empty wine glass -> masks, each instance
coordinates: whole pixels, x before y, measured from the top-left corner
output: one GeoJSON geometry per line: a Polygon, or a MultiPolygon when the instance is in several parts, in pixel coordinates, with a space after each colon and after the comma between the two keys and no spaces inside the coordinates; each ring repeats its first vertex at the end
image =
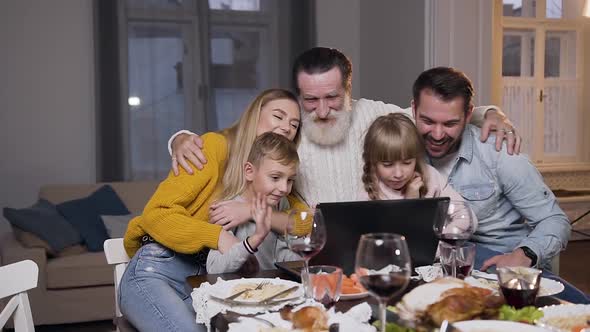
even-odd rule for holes
{"type": "Polygon", "coordinates": [[[404,236],[390,233],[373,233],[361,235],[356,253],[355,270],[363,287],[373,296],[378,300],[380,308],[381,322],[381,331],[385,332],[386,322],[386,306],[389,299],[403,291],[408,285],[411,273],[411,262],[409,250],[404,236]]]}
{"type": "Polygon", "coordinates": [[[456,272],[456,249],[467,242],[477,227],[477,219],[474,213],[467,203],[462,201],[450,201],[447,207],[435,221],[433,227],[434,232],[439,239],[440,240],[453,246],[450,259],[451,265],[452,277],[457,277],[456,272]]]}
{"type": "Polygon", "coordinates": [[[312,298],[309,276],[309,260],[322,250],[326,242],[327,238],[326,230],[323,216],[318,209],[313,210],[294,210],[290,212],[285,233],[285,239],[290,250],[301,256],[304,262],[304,268],[301,272],[301,277],[305,292],[306,298],[312,298]]]}

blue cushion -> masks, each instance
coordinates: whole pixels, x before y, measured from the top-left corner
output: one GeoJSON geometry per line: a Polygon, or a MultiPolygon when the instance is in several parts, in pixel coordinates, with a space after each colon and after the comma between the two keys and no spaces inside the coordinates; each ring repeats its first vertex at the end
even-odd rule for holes
{"type": "Polygon", "coordinates": [[[62,203],[56,206],[58,210],[66,219],[81,235],[89,251],[102,251],[104,241],[110,237],[99,215],[125,215],[130,213],[115,191],[109,185],[105,185],[86,198],[78,199],[62,203]]]}
{"type": "Polygon", "coordinates": [[[58,252],[65,248],[81,243],[82,239],[78,232],[58,211],[55,205],[45,199],[40,199],[36,204],[29,208],[20,209],[4,208],[3,213],[4,217],[15,227],[31,233],[46,241],[55,252],[58,252]]]}

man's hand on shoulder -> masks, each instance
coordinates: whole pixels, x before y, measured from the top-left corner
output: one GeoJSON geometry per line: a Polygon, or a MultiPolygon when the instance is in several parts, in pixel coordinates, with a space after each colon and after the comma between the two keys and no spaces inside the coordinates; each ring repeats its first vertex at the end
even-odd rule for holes
{"type": "Polygon", "coordinates": [[[524,252],[521,248],[516,248],[513,252],[495,256],[490,258],[483,263],[481,270],[484,271],[488,269],[489,267],[494,265],[498,267],[509,266],[520,266],[531,267],[531,259],[526,256],[524,252]]]}
{"type": "Polygon", "coordinates": [[[502,147],[502,142],[506,139],[508,155],[519,154],[522,141],[522,138],[516,133],[516,129],[508,118],[500,111],[496,109],[489,109],[485,115],[485,120],[481,128],[481,135],[480,139],[483,143],[487,140],[491,131],[495,131],[496,139],[496,150],[500,151],[502,147]]]}
{"type": "Polygon", "coordinates": [[[203,169],[203,165],[207,163],[207,160],[202,151],[203,147],[203,141],[199,135],[182,133],[176,136],[172,142],[171,146],[172,152],[172,168],[175,175],[179,175],[178,164],[189,174],[193,174],[193,169],[187,161],[187,159],[199,170],[203,169]]]}

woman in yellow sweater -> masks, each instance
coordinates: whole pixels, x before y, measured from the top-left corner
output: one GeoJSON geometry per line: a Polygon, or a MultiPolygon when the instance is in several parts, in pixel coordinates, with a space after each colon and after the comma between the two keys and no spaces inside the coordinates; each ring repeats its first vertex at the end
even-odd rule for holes
{"type": "MultiPolygon", "coordinates": [[[[169,175],[159,186],[145,208],[142,215],[133,219],[128,226],[124,241],[126,251],[132,258],[121,280],[119,298],[122,313],[139,331],[204,331],[206,327],[197,325],[190,295],[192,290],[186,281],[188,276],[206,273],[205,264],[208,249],[216,249],[223,253],[240,241],[219,225],[209,222],[210,205],[217,197],[226,197],[232,193],[223,192],[225,188],[236,188],[235,184],[245,184],[243,168],[255,138],[265,132],[276,132],[297,143],[299,139],[300,111],[297,99],[291,92],[279,89],[271,89],[263,92],[256,98],[233,126],[220,132],[213,132],[203,135],[203,152],[208,162],[198,174],[190,175],[183,171],[179,176],[169,175]]],[[[273,211],[272,219],[273,229],[280,231],[286,221],[286,215],[273,211]]],[[[252,236],[244,244],[255,250],[263,239],[252,236]]],[[[301,207],[303,203],[289,197],[291,207],[301,207]]]]}

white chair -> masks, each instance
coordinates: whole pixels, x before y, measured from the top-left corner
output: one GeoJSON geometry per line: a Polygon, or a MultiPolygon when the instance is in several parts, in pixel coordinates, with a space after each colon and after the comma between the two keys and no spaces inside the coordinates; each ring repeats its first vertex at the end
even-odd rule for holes
{"type": "Polygon", "coordinates": [[[130,259],[124,248],[123,238],[115,238],[106,240],[103,245],[107,263],[111,265],[115,265],[114,274],[115,298],[116,310],[115,314],[116,314],[115,324],[117,325],[117,331],[120,331],[120,320],[122,320],[122,315],[118,300],[119,287],[122,276],[130,259]]]}
{"type": "Polygon", "coordinates": [[[8,320],[13,314],[14,326],[15,332],[34,332],[34,325],[29,301],[27,291],[37,287],[39,270],[37,264],[29,259],[15,263],[0,267],[0,298],[4,298],[12,296],[0,314],[0,330],[4,327],[8,320]]]}

